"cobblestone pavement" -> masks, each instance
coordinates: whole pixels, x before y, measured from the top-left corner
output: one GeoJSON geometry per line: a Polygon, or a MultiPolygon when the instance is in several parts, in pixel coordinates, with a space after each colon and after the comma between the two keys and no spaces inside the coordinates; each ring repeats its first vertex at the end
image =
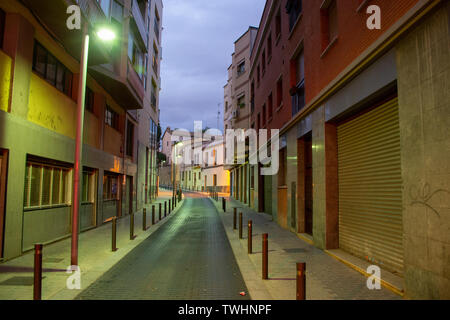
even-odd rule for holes
{"type": "Polygon", "coordinates": [[[170,300],[174,299],[189,300],[251,299],[249,295],[241,296],[239,292],[247,292],[246,286],[235,259],[219,216],[213,204],[208,199],[199,197],[193,198],[187,197],[175,216],[128,254],[119,262],[79,295],[76,299],[109,299],[114,300],[133,299],[170,300]]]}
{"type": "Polygon", "coordinates": [[[227,201],[227,212],[223,213],[221,209],[221,201],[212,201],[219,211],[236,257],[241,257],[245,254],[245,258],[238,258],[238,263],[246,282],[252,272],[258,276],[251,279],[257,278],[260,283],[252,280],[253,285],[247,283],[250,293],[255,300],[260,296],[265,299],[288,300],[296,299],[296,262],[306,262],[306,289],[307,299],[322,300],[392,300],[402,299],[401,297],[385,288],[378,290],[369,290],[366,284],[367,278],[349,267],[333,258],[321,250],[300,239],[293,233],[280,227],[269,215],[256,212],[234,200],[227,201]],[[262,242],[261,237],[263,233],[269,233],[269,280],[261,280],[261,258],[262,242]],[[239,207],[238,212],[243,212],[243,239],[239,240],[238,231],[233,229],[233,207],[239,207]],[[253,220],[253,254],[247,255],[247,220],[253,220]]]}

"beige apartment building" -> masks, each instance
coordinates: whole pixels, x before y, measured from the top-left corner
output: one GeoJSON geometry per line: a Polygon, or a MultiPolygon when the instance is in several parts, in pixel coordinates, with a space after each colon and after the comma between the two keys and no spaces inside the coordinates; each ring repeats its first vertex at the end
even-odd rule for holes
{"type": "MultiPolygon", "coordinates": [[[[254,109],[254,105],[252,105],[253,98],[251,96],[251,87],[249,83],[250,61],[251,54],[258,30],[258,28],[250,27],[234,44],[234,52],[232,55],[232,63],[228,70],[228,81],[224,88],[224,121],[225,137],[227,129],[250,129],[250,124],[251,114],[254,109]]],[[[230,191],[235,198],[246,203],[254,197],[250,197],[251,189],[250,191],[249,176],[250,172],[248,163],[243,165],[226,165],[225,169],[230,171],[230,185],[235,186],[230,191]]]]}

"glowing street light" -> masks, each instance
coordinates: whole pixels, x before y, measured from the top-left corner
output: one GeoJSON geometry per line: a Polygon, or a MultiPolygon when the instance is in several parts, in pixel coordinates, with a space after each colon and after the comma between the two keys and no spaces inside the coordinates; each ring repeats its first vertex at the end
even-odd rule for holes
{"type": "MultiPolygon", "coordinates": [[[[74,174],[73,185],[73,197],[72,205],[73,209],[72,218],[71,256],[71,266],[78,266],[78,247],[79,209],[81,204],[81,200],[80,196],[81,192],[82,166],[82,150],[83,142],[84,120],[85,99],[87,70],[88,60],[89,42],[88,23],[86,22],[83,29],[83,40],[80,63],[80,73],[78,90],[77,111],[77,125],[75,149],[74,174]]],[[[107,26],[102,26],[97,33],[99,39],[103,41],[110,41],[115,38],[115,34],[113,30],[106,27],[107,26]]]]}

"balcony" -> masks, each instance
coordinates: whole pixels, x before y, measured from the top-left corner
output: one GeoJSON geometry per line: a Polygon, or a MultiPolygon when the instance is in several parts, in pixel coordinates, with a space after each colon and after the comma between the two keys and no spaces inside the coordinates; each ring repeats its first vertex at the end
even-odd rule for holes
{"type": "MultiPolygon", "coordinates": [[[[81,26],[87,21],[89,24],[89,32],[92,36],[95,25],[107,22],[106,17],[96,0],[22,0],[26,7],[43,22],[50,31],[57,37],[69,54],[76,59],[80,59],[83,38],[81,30],[69,30],[66,25],[67,7],[74,4],[78,4],[81,8],[82,16],[81,26]]],[[[111,60],[111,46],[99,41],[91,41],[89,53],[89,65],[92,66],[107,63],[111,60]]]]}
{"type": "Polygon", "coordinates": [[[143,103],[145,91],[142,83],[137,74],[134,70],[129,60],[128,62],[128,71],[125,76],[121,76],[103,66],[94,66],[89,68],[89,72],[97,82],[99,82],[106,91],[109,92],[113,99],[126,110],[130,110],[143,109],[143,103]]]}
{"type": "Polygon", "coordinates": [[[132,3],[132,11],[133,19],[130,20],[133,21],[135,27],[139,32],[140,38],[139,40],[143,46],[142,46],[146,51],[148,44],[148,39],[144,18],[142,15],[141,10],[139,6],[139,4],[137,0],[133,0],[132,3]]]}

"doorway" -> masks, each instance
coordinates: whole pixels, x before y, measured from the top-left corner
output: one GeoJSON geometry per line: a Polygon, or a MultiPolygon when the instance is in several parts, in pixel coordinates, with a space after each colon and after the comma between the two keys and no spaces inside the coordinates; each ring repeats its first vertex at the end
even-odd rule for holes
{"type": "Polygon", "coordinates": [[[313,231],[313,190],[312,167],[312,133],[308,133],[304,138],[304,155],[305,159],[304,178],[305,188],[304,192],[305,202],[305,233],[312,235],[313,231]]]}

